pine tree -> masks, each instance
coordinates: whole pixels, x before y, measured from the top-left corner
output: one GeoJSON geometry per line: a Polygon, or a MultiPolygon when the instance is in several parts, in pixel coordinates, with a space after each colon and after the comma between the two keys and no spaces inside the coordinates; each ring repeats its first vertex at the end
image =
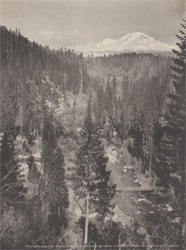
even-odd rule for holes
{"type": "Polygon", "coordinates": [[[46,178],[46,183],[52,170],[52,165],[54,153],[57,147],[57,141],[53,124],[53,119],[51,114],[46,111],[45,111],[43,123],[42,143],[42,160],[44,167],[46,178]]]}
{"type": "Polygon", "coordinates": [[[108,80],[105,91],[105,100],[106,98],[105,105],[107,113],[107,116],[110,118],[112,118],[113,114],[113,90],[110,84],[109,80],[108,80]]]}
{"type": "Polygon", "coordinates": [[[98,86],[97,89],[96,95],[95,106],[94,112],[96,123],[98,127],[99,128],[103,128],[103,127],[105,123],[105,101],[104,90],[102,86],[98,86]]]}
{"type": "Polygon", "coordinates": [[[119,123],[115,125],[115,128],[121,140],[121,143],[127,137],[129,128],[129,120],[130,114],[129,109],[130,107],[128,99],[128,79],[123,77],[122,87],[122,91],[121,106],[119,107],[120,109],[120,116],[118,122],[119,123]]]}
{"type": "Polygon", "coordinates": [[[116,98],[117,84],[116,78],[114,75],[112,82],[113,95],[114,95],[113,99],[115,100],[116,98]]]}
{"type": "Polygon", "coordinates": [[[79,150],[77,157],[77,165],[75,177],[75,191],[78,196],[82,198],[86,197],[87,193],[89,193],[90,201],[90,208],[92,208],[94,212],[97,212],[100,217],[103,218],[107,215],[111,213],[111,200],[114,194],[114,190],[115,186],[109,186],[109,179],[111,171],[106,171],[106,165],[108,161],[108,158],[104,156],[104,149],[102,145],[99,137],[99,133],[94,124],[92,116],[91,98],[89,98],[87,112],[81,134],[82,140],[82,144],[79,150]],[[112,193],[111,194],[110,189],[112,189],[112,193]]]}
{"type": "Polygon", "coordinates": [[[83,66],[82,68],[82,92],[85,93],[86,93],[89,87],[89,83],[90,81],[89,76],[87,72],[83,66]]]}
{"type": "Polygon", "coordinates": [[[11,205],[15,205],[19,203],[24,200],[24,194],[26,190],[23,185],[23,176],[21,175],[19,162],[18,162],[16,153],[15,144],[16,138],[19,133],[20,128],[16,127],[15,123],[17,107],[15,97],[15,93],[14,84],[10,77],[10,81],[8,84],[8,92],[6,97],[6,103],[4,103],[5,107],[2,113],[2,122],[1,127],[2,131],[2,139],[0,151],[0,155],[1,163],[0,161],[1,173],[1,194],[2,200],[11,205]]]}
{"type": "Polygon", "coordinates": [[[68,194],[68,190],[65,179],[64,158],[61,150],[57,146],[57,142],[55,130],[53,123],[53,119],[51,114],[50,114],[45,111],[43,126],[43,133],[42,138],[43,144],[42,157],[42,161],[44,166],[45,182],[47,201],[49,205],[50,214],[48,220],[49,220],[49,224],[53,231],[54,235],[58,235],[60,231],[61,226],[66,226],[67,223],[65,215],[65,209],[69,206],[68,194]]]}
{"type": "Polygon", "coordinates": [[[64,158],[62,152],[60,148],[58,148],[56,152],[54,154],[53,164],[48,188],[48,199],[50,206],[51,214],[49,218],[49,224],[53,229],[55,235],[57,235],[60,233],[60,229],[62,226],[65,227],[67,226],[66,211],[65,211],[69,204],[68,191],[68,190],[65,179],[64,160],[64,158]]]}
{"type": "Polygon", "coordinates": [[[52,202],[58,207],[63,208],[67,208],[68,206],[68,190],[66,185],[65,176],[65,171],[64,167],[65,165],[64,161],[64,157],[60,148],[59,147],[54,155],[53,167],[54,167],[52,182],[53,184],[52,188],[53,190],[51,198],[52,198],[52,202]]]}
{"type": "Polygon", "coordinates": [[[184,198],[185,192],[185,99],[185,74],[186,52],[186,20],[182,25],[185,31],[180,31],[181,35],[177,37],[179,41],[177,44],[179,48],[179,51],[173,50],[176,57],[173,58],[174,64],[172,67],[172,74],[173,84],[172,93],[168,95],[168,105],[166,114],[165,118],[167,122],[167,124],[164,128],[163,134],[158,153],[157,155],[156,166],[155,170],[158,177],[160,186],[164,186],[168,190],[167,192],[171,189],[173,190],[174,194],[172,198],[174,202],[176,216],[181,217],[181,225],[184,229],[184,208],[185,202],[184,198]]]}
{"type": "Polygon", "coordinates": [[[16,159],[15,142],[17,134],[16,128],[12,126],[11,130],[6,130],[3,134],[1,149],[1,194],[2,202],[5,201],[6,203],[11,205],[15,205],[19,203],[24,200],[24,194],[26,190],[23,185],[23,181],[22,176],[19,169],[20,165],[16,159]]]}
{"type": "MultiPolygon", "coordinates": [[[[184,19],[184,24],[182,24],[184,31],[180,31],[181,35],[182,36],[176,35],[179,40],[177,44],[179,48],[179,51],[173,50],[173,51],[177,58],[173,58],[175,66],[172,67],[172,75],[174,87],[174,93],[169,95],[170,101],[168,108],[167,121],[168,119],[167,133],[173,136],[175,140],[174,144],[175,156],[176,156],[175,160],[178,174],[181,178],[180,186],[180,190],[177,192],[183,191],[185,184],[185,170],[184,166],[185,162],[185,105],[186,101],[185,90],[185,79],[186,81],[185,75],[186,53],[186,22],[184,19]]],[[[183,192],[182,197],[183,199],[183,192]]]]}
{"type": "MultiPolygon", "coordinates": [[[[184,169],[185,139],[185,78],[185,64],[186,56],[185,52],[186,46],[186,34],[181,31],[182,36],[177,36],[180,41],[181,42],[176,44],[178,45],[180,50],[178,51],[173,50],[176,56],[177,57],[173,59],[175,64],[172,68],[172,75],[173,81],[174,87],[173,85],[172,93],[168,95],[169,100],[167,112],[165,118],[168,122],[166,127],[164,129],[164,135],[161,144],[162,152],[161,150],[161,155],[165,155],[164,156],[165,171],[169,172],[169,177],[172,181],[172,183],[170,182],[167,184],[173,185],[176,180],[176,175],[181,178],[180,187],[180,191],[183,189],[185,169],[184,169]]],[[[186,28],[186,24],[183,24],[184,29],[186,28]]],[[[178,187],[179,182],[174,185],[178,187]]]]}

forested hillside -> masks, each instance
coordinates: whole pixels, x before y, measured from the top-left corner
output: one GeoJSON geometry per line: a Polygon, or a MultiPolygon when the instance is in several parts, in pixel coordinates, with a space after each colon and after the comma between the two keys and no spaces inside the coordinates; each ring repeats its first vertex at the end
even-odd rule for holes
{"type": "Polygon", "coordinates": [[[64,157],[57,140],[61,135],[65,136],[70,132],[65,130],[59,120],[61,120],[56,113],[61,107],[65,108],[70,106],[73,99],[68,98],[67,93],[74,95],[86,93],[89,87],[89,75],[84,67],[82,55],[75,55],[72,51],[64,49],[57,51],[32,43],[22,36],[19,31],[8,31],[6,27],[1,27],[1,121],[1,202],[3,214],[2,225],[2,245],[7,248],[24,247],[26,243],[30,244],[34,241],[45,242],[49,243],[51,239],[59,233],[62,226],[66,227],[67,221],[65,211],[69,204],[64,165],[64,157]],[[19,217],[19,222],[16,220],[8,220],[14,215],[19,217]],[[10,242],[9,238],[12,233],[16,239],[10,242]],[[17,232],[16,223],[19,224],[20,230],[17,232]],[[49,237],[50,240],[45,240],[49,237]]]}
{"type": "Polygon", "coordinates": [[[184,216],[185,206],[185,128],[185,54],[186,42],[185,31],[185,21],[178,37],[178,50],[174,51],[174,56],[145,53],[127,53],[94,58],[90,57],[86,58],[82,55],[66,49],[54,50],[29,41],[18,30],[12,31],[3,26],[0,27],[1,35],[1,77],[0,81],[1,135],[1,223],[0,236],[2,249],[23,249],[44,246],[48,248],[75,249],[95,249],[125,249],[129,246],[138,245],[140,249],[184,249],[185,220],[184,216]]]}
{"type": "Polygon", "coordinates": [[[98,74],[100,78],[100,83],[97,87],[95,95],[94,106],[95,119],[99,127],[103,129],[107,127],[108,132],[107,137],[112,140],[114,132],[121,141],[122,142],[127,139],[131,142],[128,145],[130,153],[142,161],[142,171],[151,170],[155,153],[156,144],[161,136],[161,130],[165,122],[163,117],[166,112],[167,103],[166,96],[173,89],[172,82],[170,75],[170,66],[172,61],[171,57],[167,57],[159,55],[145,54],[139,54],[134,53],[128,54],[117,55],[100,58],[89,58],[86,60],[87,68],[89,69],[90,75],[98,74]]]}

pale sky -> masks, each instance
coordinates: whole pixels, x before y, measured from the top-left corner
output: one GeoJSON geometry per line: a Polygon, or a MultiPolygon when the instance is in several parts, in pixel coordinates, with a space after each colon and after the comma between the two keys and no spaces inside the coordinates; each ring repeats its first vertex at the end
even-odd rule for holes
{"type": "Polygon", "coordinates": [[[44,45],[48,45],[52,48],[68,47],[84,44],[97,42],[98,40],[106,38],[117,39],[131,32],[142,32],[156,39],[174,46],[177,40],[175,36],[180,28],[180,23],[185,15],[185,0],[65,0],[21,0],[1,1],[0,10],[1,18],[0,23],[14,30],[16,28],[20,29],[21,33],[28,38],[44,45]]]}

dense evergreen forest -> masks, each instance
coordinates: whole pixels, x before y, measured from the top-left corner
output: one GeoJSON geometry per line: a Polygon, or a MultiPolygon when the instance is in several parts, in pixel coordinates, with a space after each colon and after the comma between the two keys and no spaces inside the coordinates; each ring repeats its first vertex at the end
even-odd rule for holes
{"type": "Polygon", "coordinates": [[[67,49],[53,50],[30,41],[17,30],[12,31],[1,25],[1,60],[0,97],[1,119],[0,131],[1,171],[1,205],[0,236],[2,249],[21,249],[41,247],[67,249],[114,249],[137,249],[131,246],[137,245],[141,249],[184,249],[185,235],[185,102],[186,23],[184,20],[177,40],[178,49],[173,51],[173,55],[162,55],[146,53],[128,53],[99,57],[84,58],[83,55],[67,49]]]}

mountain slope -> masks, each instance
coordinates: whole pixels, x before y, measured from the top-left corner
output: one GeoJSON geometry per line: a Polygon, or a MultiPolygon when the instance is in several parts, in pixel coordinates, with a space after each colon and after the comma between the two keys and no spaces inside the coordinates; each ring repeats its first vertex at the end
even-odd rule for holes
{"type": "Polygon", "coordinates": [[[135,32],[137,33],[130,33],[124,36],[119,39],[115,40],[107,38],[107,39],[100,40],[97,42],[93,44],[89,44],[84,46],[74,48],[76,49],[86,53],[90,53],[90,52],[94,53],[98,52],[103,53],[119,53],[128,51],[139,52],[171,52],[173,48],[173,46],[167,44],[156,40],[153,38],[145,34],[140,32],[135,32]]]}

